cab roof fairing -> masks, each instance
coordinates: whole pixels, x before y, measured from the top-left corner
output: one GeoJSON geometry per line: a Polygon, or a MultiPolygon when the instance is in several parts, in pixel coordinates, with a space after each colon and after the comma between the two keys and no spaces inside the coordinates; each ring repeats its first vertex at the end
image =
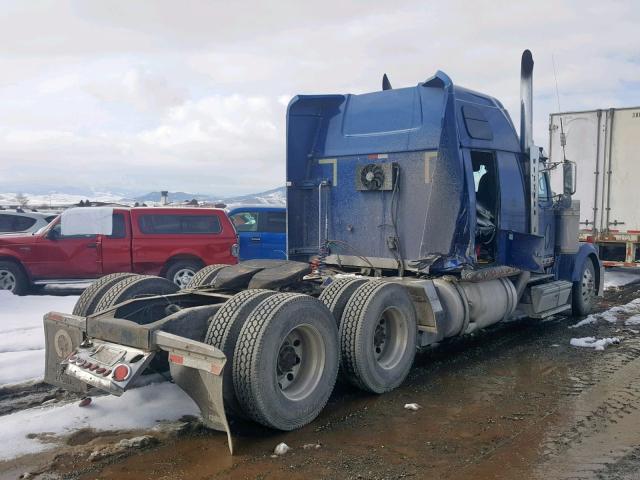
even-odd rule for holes
{"type": "MultiPolygon", "coordinates": [[[[404,258],[420,268],[430,267],[430,271],[455,269],[475,262],[474,241],[475,215],[471,215],[472,175],[465,170],[460,147],[488,148],[518,151],[520,146],[511,121],[501,104],[495,99],[454,85],[445,73],[438,71],[433,77],[413,87],[354,95],[301,95],[293,98],[287,109],[287,187],[289,250],[293,258],[297,252],[309,252],[317,247],[322,227],[318,213],[318,186],[325,178],[326,170],[319,168],[318,160],[333,157],[356,157],[345,159],[348,165],[363,161],[371,154],[390,154],[387,161],[398,162],[407,175],[425,175],[425,166],[416,162],[418,155],[401,155],[416,152],[438,151],[438,159],[430,189],[413,192],[402,200],[403,210],[414,211],[416,219],[422,217],[425,223],[407,222],[399,227],[401,239],[416,238],[415,247],[402,253],[404,258]],[[472,139],[465,128],[462,107],[472,103],[476,109],[481,109],[494,134],[491,140],[472,139]],[[316,194],[303,194],[299,189],[315,187],[316,194]]],[[[342,183],[326,208],[343,223],[345,205],[369,211],[375,195],[355,192],[352,184],[347,193],[342,183]]],[[[380,236],[380,232],[370,232],[372,240],[362,239],[352,248],[366,255],[385,250],[379,243],[374,245],[373,237],[380,236]]],[[[383,256],[393,258],[388,250],[383,256]]]]}

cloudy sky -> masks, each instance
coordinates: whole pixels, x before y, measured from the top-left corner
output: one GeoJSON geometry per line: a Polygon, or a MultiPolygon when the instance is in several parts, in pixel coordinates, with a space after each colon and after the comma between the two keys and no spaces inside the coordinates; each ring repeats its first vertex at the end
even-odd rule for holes
{"type": "Polygon", "coordinates": [[[562,111],[640,105],[640,4],[636,1],[490,1],[415,1],[232,2],[202,1],[0,1],[0,192],[41,192],[72,187],[97,191],[140,192],[163,189],[226,195],[256,192],[284,184],[284,114],[289,99],[296,93],[359,93],[379,89],[382,72],[388,72],[394,87],[415,85],[441,68],[457,83],[498,97],[517,119],[520,51],[530,47],[535,58],[534,87],[535,141],[546,146],[548,114],[558,110],[552,61],[555,57],[562,111]]]}

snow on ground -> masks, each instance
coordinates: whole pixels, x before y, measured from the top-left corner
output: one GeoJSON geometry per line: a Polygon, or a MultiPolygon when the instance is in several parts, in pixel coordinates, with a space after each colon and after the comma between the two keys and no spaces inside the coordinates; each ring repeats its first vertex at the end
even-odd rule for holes
{"type": "MultiPolygon", "coordinates": [[[[634,316],[629,318],[627,321],[640,316],[640,298],[637,298],[626,304],[621,306],[615,306],[606,311],[594,314],[591,314],[579,322],[569,327],[570,328],[577,328],[586,325],[595,323],[599,320],[604,320],[611,323],[614,323],[618,321],[622,315],[629,314],[633,314],[634,316]]],[[[631,324],[640,323],[640,319],[639,319],[631,321],[631,324]]]]}
{"type": "Polygon", "coordinates": [[[71,312],[77,300],[78,296],[16,296],[7,291],[0,291],[0,386],[24,382],[42,378],[44,373],[44,361],[45,357],[44,344],[43,315],[50,311],[71,312]]]}
{"type": "Polygon", "coordinates": [[[600,351],[604,350],[608,345],[620,343],[620,339],[616,337],[608,338],[597,339],[594,337],[585,337],[581,338],[573,338],[570,340],[570,344],[575,347],[580,347],[593,348],[600,351]]]}
{"type": "Polygon", "coordinates": [[[609,269],[605,269],[605,274],[604,289],[623,286],[635,282],[640,281],[640,269],[634,269],[611,268],[609,269]]]}
{"type": "Polygon", "coordinates": [[[82,428],[92,428],[98,430],[115,430],[148,429],[153,427],[163,420],[176,420],[185,415],[198,415],[199,411],[194,402],[178,387],[172,383],[164,382],[130,390],[121,397],[111,396],[95,397],[88,407],[79,407],[77,402],[60,405],[27,409],[2,417],[2,442],[0,442],[0,461],[32,453],[36,453],[56,447],[56,437],[67,435],[82,428]]]}
{"type": "MultiPolygon", "coordinates": [[[[121,397],[109,396],[95,397],[90,406],[81,409],[77,403],[59,404],[23,410],[1,417],[2,442],[0,442],[0,461],[56,447],[54,437],[68,434],[82,428],[93,428],[97,430],[134,429],[149,429],[161,420],[176,420],[185,415],[198,415],[199,411],[193,401],[177,386],[168,382],[154,383],[130,390],[121,397]]],[[[49,311],[71,312],[78,296],[16,296],[0,290],[0,387],[41,379],[44,373],[44,344],[43,315],[49,311]]]]}

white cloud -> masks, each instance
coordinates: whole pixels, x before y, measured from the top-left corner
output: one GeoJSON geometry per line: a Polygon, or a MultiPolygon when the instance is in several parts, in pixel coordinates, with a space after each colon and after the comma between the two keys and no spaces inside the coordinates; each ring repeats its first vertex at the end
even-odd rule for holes
{"type": "Polygon", "coordinates": [[[320,6],[301,2],[181,2],[68,2],[9,3],[0,19],[0,69],[4,72],[0,80],[0,188],[19,182],[53,186],[73,183],[99,188],[167,189],[233,194],[271,188],[284,182],[284,113],[290,97],[298,93],[359,93],[380,88],[381,73],[389,73],[393,87],[414,85],[442,68],[454,82],[499,98],[517,120],[520,51],[530,47],[535,57],[534,89],[535,139],[546,146],[548,114],[558,110],[551,56],[555,55],[562,110],[640,105],[640,60],[635,39],[640,12],[634,1],[501,2],[341,2],[328,0],[320,6]]]}

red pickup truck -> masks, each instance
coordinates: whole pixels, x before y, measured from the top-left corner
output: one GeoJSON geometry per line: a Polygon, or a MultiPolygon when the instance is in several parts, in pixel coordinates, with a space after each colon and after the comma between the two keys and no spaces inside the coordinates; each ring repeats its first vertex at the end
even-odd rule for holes
{"type": "Polygon", "coordinates": [[[16,294],[26,294],[33,285],[84,281],[117,272],[129,272],[163,276],[184,287],[198,270],[208,264],[237,264],[238,247],[236,230],[222,209],[188,208],[115,208],[107,212],[110,225],[109,234],[64,234],[65,228],[61,228],[62,221],[60,216],[48,226],[33,234],[4,235],[0,237],[0,290],[9,290],[16,294]]]}

